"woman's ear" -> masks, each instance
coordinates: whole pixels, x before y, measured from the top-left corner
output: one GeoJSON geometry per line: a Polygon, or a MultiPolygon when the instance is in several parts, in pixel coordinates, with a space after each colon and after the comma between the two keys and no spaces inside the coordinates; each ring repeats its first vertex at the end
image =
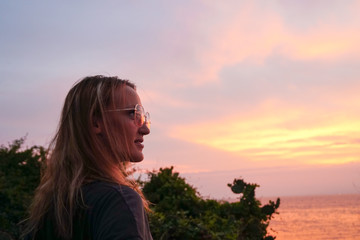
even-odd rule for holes
{"type": "Polygon", "coordinates": [[[92,122],[92,131],[96,134],[101,134],[103,131],[103,122],[99,119],[97,117],[93,117],[92,122]]]}

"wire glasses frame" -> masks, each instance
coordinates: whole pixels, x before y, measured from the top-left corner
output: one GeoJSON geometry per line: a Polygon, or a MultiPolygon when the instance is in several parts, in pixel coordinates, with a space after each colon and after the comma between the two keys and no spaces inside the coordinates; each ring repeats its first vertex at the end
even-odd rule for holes
{"type": "Polygon", "coordinates": [[[135,107],[131,108],[115,109],[107,110],[104,112],[114,112],[129,111],[129,112],[133,111],[134,117],[134,121],[136,125],[136,126],[141,127],[145,123],[148,128],[150,129],[150,125],[151,123],[150,119],[150,115],[147,111],[146,113],[142,105],[136,104],[135,107]]]}

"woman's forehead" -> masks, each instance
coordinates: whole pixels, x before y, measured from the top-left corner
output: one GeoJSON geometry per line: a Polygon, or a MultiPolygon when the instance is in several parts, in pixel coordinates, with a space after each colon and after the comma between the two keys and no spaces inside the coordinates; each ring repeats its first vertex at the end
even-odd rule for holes
{"type": "Polygon", "coordinates": [[[115,101],[116,101],[115,105],[116,105],[119,107],[133,107],[137,104],[140,104],[141,106],[141,101],[135,89],[131,88],[130,86],[126,86],[125,89],[117,89],[115,92],[115,101]]]}

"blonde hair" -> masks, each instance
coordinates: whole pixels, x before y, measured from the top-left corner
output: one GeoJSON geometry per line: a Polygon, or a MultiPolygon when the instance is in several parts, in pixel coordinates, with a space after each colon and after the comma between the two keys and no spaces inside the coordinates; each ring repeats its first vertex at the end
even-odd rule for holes
{"type": "Polygon", "coordinates": [[[148,210],[148,204],[136,182],[127,178],[127,165],[131,160],[128,143],[124,134],[114,136],[112,126],[104,113],[107,108],[115,106],[115,90],[120,89],[122,94],[120,104],[125,105],[125,90],[127,86],[136,90],[135,85],[127,80],[123,80],[116,77],[107,77],[99,75],[84,78],[72,87],[65,100],[57,132],[49,147],[49,155],[40,184],[36,190],[34,199],[30,209],[30,216],[28,220],[26,233],[32,232],[34,236],[41,226],[47,213],[52,210],[57,234],[64,239],[70,239],[72,235],[73,219],[76,208],[83,203],[80,189],[83,184],[96,180],[112,182],[131,187],[141,195],[144,207],[148,210]],[[104,128],[103,134],[97,134],[92,130],[97,121],[102,121],[104,128]]]}

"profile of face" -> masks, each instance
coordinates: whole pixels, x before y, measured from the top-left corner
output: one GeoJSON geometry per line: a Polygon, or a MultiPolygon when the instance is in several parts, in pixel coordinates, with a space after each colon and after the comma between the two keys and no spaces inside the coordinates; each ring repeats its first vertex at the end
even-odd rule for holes
{"type": "MultiPolygon", "coordinates": [[[[142,161],[144,157],[143,153],[144,143],[144,136],[150,133],[149,126],[145,122],[140,126],[137,125],[134,120],[134,111],[121,111],[115,112],[109,112],[110,121],[113,125],[114,129],[124,129],[125,133],[118,131],[118,134],[123,134],[126,136],[126,140],[128,144],[130,156],[132,162],[138,162],[142,161]]],[[[132,87],[126,86],[124,91],[118,88],[115,92],[115,105],[117,109],[120,109],[121,107],[120,103],[125,91],[125,105],[122,109],[134,109],[136,105],[142,105],[139,97],[137,93],[132,87]]],[[[116,135],[116,132],[112,133],[116,135]]]]}

